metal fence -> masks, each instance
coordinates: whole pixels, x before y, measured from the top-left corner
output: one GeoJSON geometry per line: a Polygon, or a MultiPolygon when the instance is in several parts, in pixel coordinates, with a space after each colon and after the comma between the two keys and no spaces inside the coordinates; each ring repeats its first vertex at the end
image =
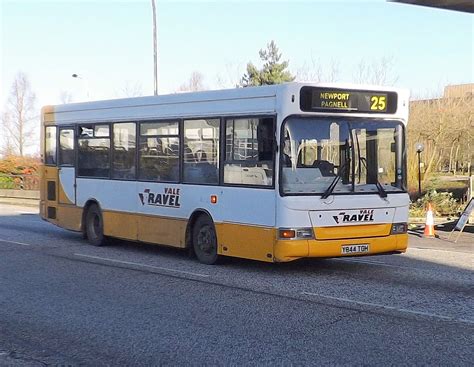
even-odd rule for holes
{"type": "Polygon", "coordinates": [[[5,189],[28,190],[39,190],[39,183],[40,179],[39,175],[35,174],[27,175],[14,175],[0,174],[0,189],[5,189]]]}

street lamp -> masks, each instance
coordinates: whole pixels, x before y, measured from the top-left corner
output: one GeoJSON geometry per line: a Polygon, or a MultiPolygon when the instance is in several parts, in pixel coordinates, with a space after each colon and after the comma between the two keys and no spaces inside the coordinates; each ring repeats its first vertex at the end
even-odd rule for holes
{"type": "Polygon", "coordinates": [[[154,96],[158,95],[158,75],[157,54],[157,35],[156,14],[156,7],[155,0],[151,0],[153,19],[153,35],[154,55],[153,53],[154,59],[154,96]]]}
{"type": "Polygon", "coordinates": [[[418,157],[418,189],[419,197],[421,197],[421,160],[420,155],[422,151],[423,153],[424,147],[425,146],[421,143],[416,143],[415,147],[418,157]]]}

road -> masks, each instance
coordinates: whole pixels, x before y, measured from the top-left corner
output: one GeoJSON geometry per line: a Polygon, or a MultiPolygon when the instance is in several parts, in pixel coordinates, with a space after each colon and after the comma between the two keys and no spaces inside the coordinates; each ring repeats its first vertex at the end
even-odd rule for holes
{"type": "Polygon", "coordinates": [[[467,236],[460,245],[411,236],[409,251],[403,255],[321,260],[309,259],[283,264],[267,264],[233,258],[218,266],[202,265],[179,250],[119,241],[110,246],[98,248],[90,246],[78,234],[60,229],[39,219],[36,209],[0,204],[0,366],[77,365],[322,365],[359,365],[402,364],[471,365],[474,359],[473,242],[467,236]]]}

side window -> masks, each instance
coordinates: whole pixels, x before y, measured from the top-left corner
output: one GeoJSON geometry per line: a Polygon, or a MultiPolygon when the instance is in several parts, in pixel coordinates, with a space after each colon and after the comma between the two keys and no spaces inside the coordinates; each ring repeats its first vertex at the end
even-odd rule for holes
{"type": "Polygon", "coordinates": [[[45,164],[50,165],[56,165],[57,163],[57,154],[56,150],[57,148],[56,137],[56,127],[54,126],[50,126],[45,128],[45,155],[44,160],[45,164]]]}
{"type": "Polygon", "coordinates": [[[224,169],[224,183],[237,184],[267,186],[272,186],[273,182],[274,138],[274,122],[273,118],[246,118],[244,119],[232,119],[226,120],[226,147],[224,169]]]}
{"type": "Polygon", "coordinates": [[[74,130],[71,128],[61,128],[59,134],[59,165],[64,166],[62,165],[72,166],[76,165],[75,164],[74,139],[74,130]]]}
{"type": "Polygon", "coordinates": [[[218,184],[219,180],[219,131],[220,119],[198,119],[194,120],[184,120],[184,163],[183,172],[184,174],[183,181],[189,183],[195,183],[218,184]]]}
{"type": "Polygon", "coordinates": [[[136,178],[136,123],[115,123],[113,126],[113,148],[112,177],[121,179],[132,180],[136,178]]]}
{"type": "Polygon", "coordinates": [[[180,150],[179,141],[179,123],[176,121],[168,122],[149,122],[140,124],[139,153],[139,179],[143,180],[167,182],[179,182],[179,154],[180,150]]]}
{"type": "Polygon", "coordinates": [[[108,178],[110,169],[110,140],[109,125],[101,124],[103,125],[80,125],[78,133],[78,176],[108,178]]]}

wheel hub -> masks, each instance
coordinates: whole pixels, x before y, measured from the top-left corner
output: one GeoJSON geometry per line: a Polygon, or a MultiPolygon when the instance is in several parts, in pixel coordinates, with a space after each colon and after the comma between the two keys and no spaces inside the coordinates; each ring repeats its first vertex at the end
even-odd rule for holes
{"type": "Polygon", "coordinates": [[[206,227],[201,229],[198,236],[198,245],[201,250],[207,254],[211,254],[214,249],[214,245],[213,236],[209,228],[210,227],[206,227]]]}

